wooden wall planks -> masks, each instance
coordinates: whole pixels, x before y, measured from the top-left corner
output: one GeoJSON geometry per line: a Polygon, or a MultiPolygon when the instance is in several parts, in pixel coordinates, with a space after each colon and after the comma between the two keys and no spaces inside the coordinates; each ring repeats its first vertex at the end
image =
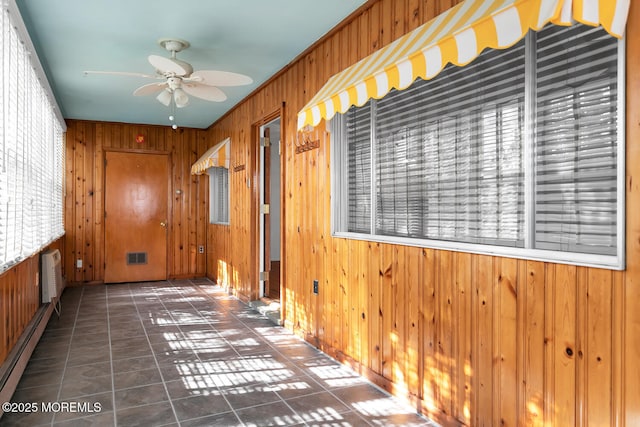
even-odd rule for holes
{"type": "MultiPolygon", "coordinates": [[[[248,169],[232,174],[231,227],[208,226],[207,273],[251,299],[253,273],[251,235],[255,167],[252,127],[281,102],[285,102],[284,139],[285,237],[283,311],[285,324],[338,359],[345,361],[396,394],[407,396],[424,412],[446,425],[638,425],[640,408],[640,218],[635,214],[640,204],[640,186],[634,176],[640,174],[640,150],[637,144],[627,144],[627,271],[621,272],[342,239],[331,237],[330,210],[330,143],[323,122],[312,132],[320,141],[320,148],[295,155],[296,114],[330,76],[459,2],[455,1],[381,0],[372,2],[226,115],[209,130],[209,141],[232,136],[234,154],[244,157],[248,169]],[[312,279],[320,280],[320,294],[311,294],[312,279]]],[[[627,141],[640,139],[640,107],[636,98],[627,97],[627,141]]],[[[627,52],[640,51],[640,7],[633,2],[628,27],[627,52]]],[[[640,58],[627,56],[627,94],[640,92],[640,58]]]]}
{"type": "Polygon", "coordinates": [[[213,143],[205,131],[193,129],[180,129],[176,132],[167,126],[152,126],[68,120],[66,138],[66,164],[65,235],[63,260],[65,276],[70,283],[102,282],[104,278],[104,150],[124,150],[146,152],[168,152],[171,158],[170,195],[170,221],[168,245],[168,276],[178,278],[205,276],[207,263],[206,255],[198,253],[198,245],[207,246],[208,205],[208,175],[199,177],[190,175],[190,167],[213,143]],[[144,135],[145,141],[141,144],[136,142],[136,135],[144,135]],[[83,268],[76,268],[76,259],[83,259],[83,268]],[[175,190],[182,190],[180,195],[175,190]]]}
{"type": "MultiPolygon", "coordinates": [[[[207,132],[187,130],[177,134],[162,127],[69,121],[67,140],[67,236],[64,243],[66,277],[75,282],[100,282],[104,255],[102,251],[103,176],[102,161],[104,149],[139,149],[132,138],[139,133],[146,134],[148,149],[172,152],[172,190],[183,189],[183,198],[172,196],[171,276],[197,276],[206,273],[233,288],[240,294],[251,294],[251,196],[255,183],[250,127],[281,101],[287,101],[285,160],[286,245],[287,252],[284,312],[289,326],[309,337],[315,337],[325,350],[356,365],[365,373],[398,394],[408,394],[424,412],[447,424],[480,425],[635,425],[640,411],[640,286],[640,220],[633,213],[640,201],[638,183],[632,179],[640,166],[640,152],[634,144],[627,144],[627,272],[618,272],[336,239],[330,236],[328,138],[320,125],[321,149],[294,155],[295,113],[329,75],[393,39],[388,34],[398,34],[440,11],[432,2],[409,1],[402,5],[380,0],[356,18],[357,27],[339,31],[323,42],[322,65],[311,55],[300,61],[207,132]],[[231,226],[207,226],[206,183],[189,175],[189,165],[209,146],[227,136],[232,136],[232,164],[247,168],[232,172],[231,226]],[[309,281],[320,278],[320,296],[311,295],[309,281]],[[205,240],[208,248],[206,259],[194,249],[205,240]],[[86,261],[82,271],[74,268],[76,257],[86,261]],[[359,40],[355,54],[350,47],[353,40],[359,40]],[[305,93],[299,90],[301,80],[305,80],[305,93]]],[[[33,284],[38,258],[33,257],[0,276],[0,342],[1,361],[37,308],[38,295],[33,284]]],[[[640,109],[636,99],[627,100],[628,141],[639,138],[640,109]]],[[[640,50],[640,12],[632,3],[627,51],[640,50]]],[[[640,60],[631,55],[627,59],[628,76],[627,93],[640,91],[640,60]]]]}
{"type": "Polygon", "coordinates": [[[231,139],[230,164],[230,179],[229,183],[231,192],[230,225],[208,225],[207,230],[207,263],[206,270],[209,277],[243,299],[254,299],[250,285],[252,272],[249,267],[254,259],[250,236],[252,229],[250,195],[255,184],[254,170],[252,166],[253,156],[251,144],[252,129],[250,124],[247,129],[238,130],[224,127],[211,131],[206,138],[214,144],[228,137],[231,139]]]}
{"type": "Polygon", "coordinates": [[[17,342],[27,325],[32,319],[40,305],[40,297],[38,273],[39,269],[39,255],[34,255],[0,275],[0,365],[4,362],[7,356],[17,342]]]}
{"type": "MultiPolygon", "coordinates": [[[[615,357],[614,372],[621,374],[614,378],[614,390],[616,399],[613,403],[613,418],[622,425],[636,425],[640,416],[640,370],[637,365],[640,358],[640,220],[638,213],[640,206],[640,152],[640,146],[636,143],[640,138],[640,104],[635,94],[640,93],[640,55],[627,54],[626,60],[627,74],[627,104],[626,112],[627,126],[626,133],[627,143],[626,152],[627,170],[626,219],[627,269],[621,278],[616,276],[615,285],[619,287],[613,289],[615,305],[616,329],[612,331],[615,357]]],[[[640,52],[640,5],[636,2],[632,2],[627,27],[627,52],[640,52]]]]}

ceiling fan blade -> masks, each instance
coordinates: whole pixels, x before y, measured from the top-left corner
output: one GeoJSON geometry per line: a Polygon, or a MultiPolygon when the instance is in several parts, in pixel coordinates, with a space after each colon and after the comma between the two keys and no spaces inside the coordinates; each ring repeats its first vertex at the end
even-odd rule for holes
{"type": "Polygon", "coordinates": [[[216,87],[212,86],[190,83],[186,83],[181,87],[187,94],[209,101],[217,102],[221,102],[226,101],[227,97],[223,91],[216,87]]]}
{"type": "Polygon", "coordinates": [[[136,89],[133,93],[133,95],[138,96],[144,96],[154,94],[162,90],[168,85],[165,81],[160,83],[152,83],[144,85],[136,89]]]}
{"type": "Polygon", "coordinates": [[[251,84],[253,81],[250,77],[241,74],[230,72],[211,70],[200,70],[192,73],[190,77],[191,80],[210,86],[238,86],[251,84]]]}
{"type": "Polygon", "coordinates": [[[157,79],[163,79],[164,77],[162,76],[131,72],[108,71],[84,71],[84,75],[86,76],[90,74],[109,75],[127,76],[138,77],[157,79]]]}
{"type": "Polygon", "coordinates": [[[179,76],[189,75],[192,71],[191,67],[188,63],[175,59],[164,57],[157,55],[149,55],[148,58],[149,63],[162,73],[173,73],[179,76]]]}

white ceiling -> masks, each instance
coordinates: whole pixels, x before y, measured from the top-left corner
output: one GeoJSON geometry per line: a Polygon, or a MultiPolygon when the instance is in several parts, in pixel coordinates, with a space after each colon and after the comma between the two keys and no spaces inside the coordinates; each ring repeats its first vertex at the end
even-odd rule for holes
{"type": "Polygon", "coordinates": [[[169,125],[169,108],[159,103],[154,96],[135,97],[131,94],[137,87],[155,81],[139,77],[107,75],[83,75],[86,70],[131,72],[153,74],[154,70],[147,60],[150,54],[170,56],[157,42],[160,38],[176,38],[188,40],[192,46],[178,55],[179,59],[189,62],[195,70],[210,69],[235,72],[250,76],[253,80],[252,85],[222,88],[229,98],[222,103],[208,102],[191,96],[189,106],[177,110],[176,121],[183,127],[206,128],[364,3],[367,0],[185,0],[179,1],[157,0],[15,0],[60,107],[65,118],[132,123],[169,125]]]}

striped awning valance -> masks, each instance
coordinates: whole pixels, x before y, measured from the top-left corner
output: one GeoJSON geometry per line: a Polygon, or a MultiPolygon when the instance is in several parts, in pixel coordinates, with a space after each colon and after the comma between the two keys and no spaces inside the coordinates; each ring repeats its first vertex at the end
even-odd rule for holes
{"type": "Polygon", "coordinates": [[[200,175],[206,172],[207,169],[211,167],[224,167],[228,169],[230,165],[230,138],[226,138],[226,139],[215,145],[208,150],[191,166],[191,175],[200,175]]]}
{"type": "Polygon", "coordinates": [[[405,89],[417,78],[432,79],[449,63],[461,66],[468,64],[486,48],[506,48],[516,43],[524,37],[529,29],[538,30],[550,22],[559,25],[570,25],[577,21],[592,26],[601,26],[613,36],[620,38],[624,33],[630,0],[466,0],[332,77],[303,109],[298,114],[298,131],[309,125],[315,126],[323,119],[331,119],[336,112],[345,113],[352,105],[361,106],[371,98],[381,99],[392,89],[405,89]]]}

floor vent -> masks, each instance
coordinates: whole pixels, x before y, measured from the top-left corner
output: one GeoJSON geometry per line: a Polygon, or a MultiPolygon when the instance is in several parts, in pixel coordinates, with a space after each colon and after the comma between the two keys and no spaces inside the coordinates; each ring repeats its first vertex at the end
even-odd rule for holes
{"type": "Polygon", "coordinates": [[[131,253],[127,253],[127,263],[128,265],[132,265],[147,264],[147,253],[145,252],[129,252],[131,253]]]}

